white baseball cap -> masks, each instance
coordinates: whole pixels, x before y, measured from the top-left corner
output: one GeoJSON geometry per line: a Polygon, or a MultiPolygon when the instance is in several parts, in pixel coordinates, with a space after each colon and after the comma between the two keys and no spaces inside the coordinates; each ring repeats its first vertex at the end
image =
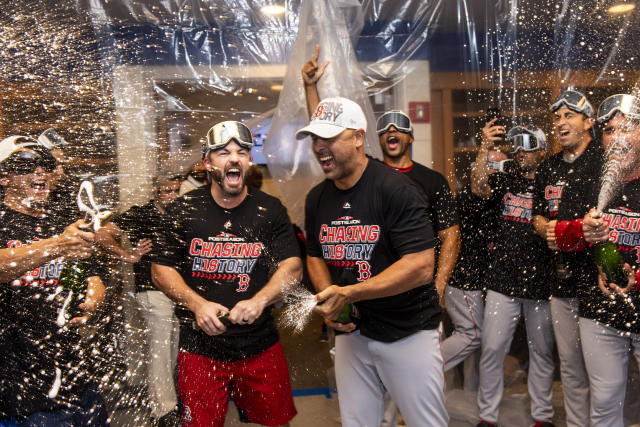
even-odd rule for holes
{"type": "Polygon", "coordinates": [[[22,149],[29,147],[38,145],[37,141],[31,138],[26,136],[15,135],[6,138],[0,141],[0,163],[4,162],[7,159],[14,153],[22,149]]]}
{"type": "Polygon", "coordinates": [[[353,101],[342,97],[333,97],[324,99],[318,104],[309,124],[296,132],[296,139],[302,139],[309,135],[314,135],[322,138],[329,139],[338,135],[346,129],[366,129],[367,125],[367,121],[364,113],[361,107],[353,101]]]}

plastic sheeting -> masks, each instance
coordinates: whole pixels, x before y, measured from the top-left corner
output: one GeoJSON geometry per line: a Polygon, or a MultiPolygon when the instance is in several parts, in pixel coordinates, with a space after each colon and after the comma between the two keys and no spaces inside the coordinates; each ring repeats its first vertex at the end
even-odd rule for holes
{"type": "Polygon", "coordinates": [[[257,139],[255,158],[266,165],[273,179],[270,190],[282,197],[296,223],[302,223],[302,204],[307,190],[323,177],[306,141],[296,141],[292,135],[307,119],[299,68],[311,57],[316,42],[322,46],[320,60],[332,61],[319,87],[322,96],[341,95],[356,99],[365,109],[369,120],[367,152],[375,157],[381,155],[372,127],[376,117],[368,96],[379,94],[386,96],[383,107],[406,109],[416,83],[432,93],[430,130],[434,164],[457,185],[465,182],[487,107],[499,107],[505,117],[516,122],[533,121],[553,139],[548,105],[562,88],[573,86],[585,92],[594,106],[612,93],[630,91],[638,79],[640,64],[636,47],[640,20],[638,8],[620,16],[607,12],[615,0],[447,0],[435,1],[333,0],[317,1],[283,0],[284,14],[272,16],[261,11],[272,0],[126,0],[28,1],[16,3],[2,0],[0,10],[1,93],[0,124],[1,134],[37,134],[52,125],[69,141],[72,160],[67,170],[77,174],[119,176],[121,208],[149,199],[151,178],[164,171],[186,171],[200,156],[200,142],[210,125],[229,118],[249,123],[257,139]],[[430,73],[415,69],[417,61],[428,61],[430,73]]]}

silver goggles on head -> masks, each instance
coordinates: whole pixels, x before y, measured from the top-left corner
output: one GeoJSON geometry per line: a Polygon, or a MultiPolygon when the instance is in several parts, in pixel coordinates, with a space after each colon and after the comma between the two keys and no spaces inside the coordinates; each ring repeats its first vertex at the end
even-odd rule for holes
{"type": "Polygon", "coordinates": [[[640,120],[640,99],[635,96],[627,94],[616,94],[605,99],[600,105],[598,110],[597,119],[598,123],[604,123],[610,120],[616,113],[620,113],[628,119],[640,120]]]}

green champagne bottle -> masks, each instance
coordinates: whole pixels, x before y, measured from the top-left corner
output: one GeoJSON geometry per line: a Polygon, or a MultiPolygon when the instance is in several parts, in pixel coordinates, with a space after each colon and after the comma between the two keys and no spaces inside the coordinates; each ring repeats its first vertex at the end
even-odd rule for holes
{"type": "Polygon", "coordinates": [[[353,312],[353,308],[352,304],[346,304],[337,319],[335,321],[336,323],[347,324],[345,323],[350,323],[353,321],[352,316],[353,312]]]}
{"type": "Polygon", "coordinates": [[[607,278],[608,283],[614,283],[622,287],[625,287],[627,282],[626,275],[623,269],[623,262],[622,257],[614,243],[610,241],[603,244],[596,245],[594,251],[595,262],[601,267],[607,278]]]}
{"type": "Polygon", "coordinates": [[[85,297],[87,286],[87,280],[89,276],[87,263],[83,260],[77,260],[72,262],[67,262],[60,274],[59,281],[60,286],[70,290],[72,294],[71,301],[67,311],[71,318],[84,315],[78,306],[85,297]]]}

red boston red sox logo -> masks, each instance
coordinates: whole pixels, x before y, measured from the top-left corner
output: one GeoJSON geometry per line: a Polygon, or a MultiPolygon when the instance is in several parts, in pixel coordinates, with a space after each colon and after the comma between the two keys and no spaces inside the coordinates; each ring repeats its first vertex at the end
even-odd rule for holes
{"type": "Polygon", "coordinates": [[[248,289],[249,285],[249,281],[250,279],[249,275],[245,274],[240,274],[239,277],[238,287],[235,292],[244,292],[248,289]]]}
{"type": "Polygon", "coordinates": [[[359,276],[358,277],[358,281],[364,281],[369,279],[371,275],[370,266],[369,262],[365,261],[356,261],[356,266],[357,264],[359,276]]]}

